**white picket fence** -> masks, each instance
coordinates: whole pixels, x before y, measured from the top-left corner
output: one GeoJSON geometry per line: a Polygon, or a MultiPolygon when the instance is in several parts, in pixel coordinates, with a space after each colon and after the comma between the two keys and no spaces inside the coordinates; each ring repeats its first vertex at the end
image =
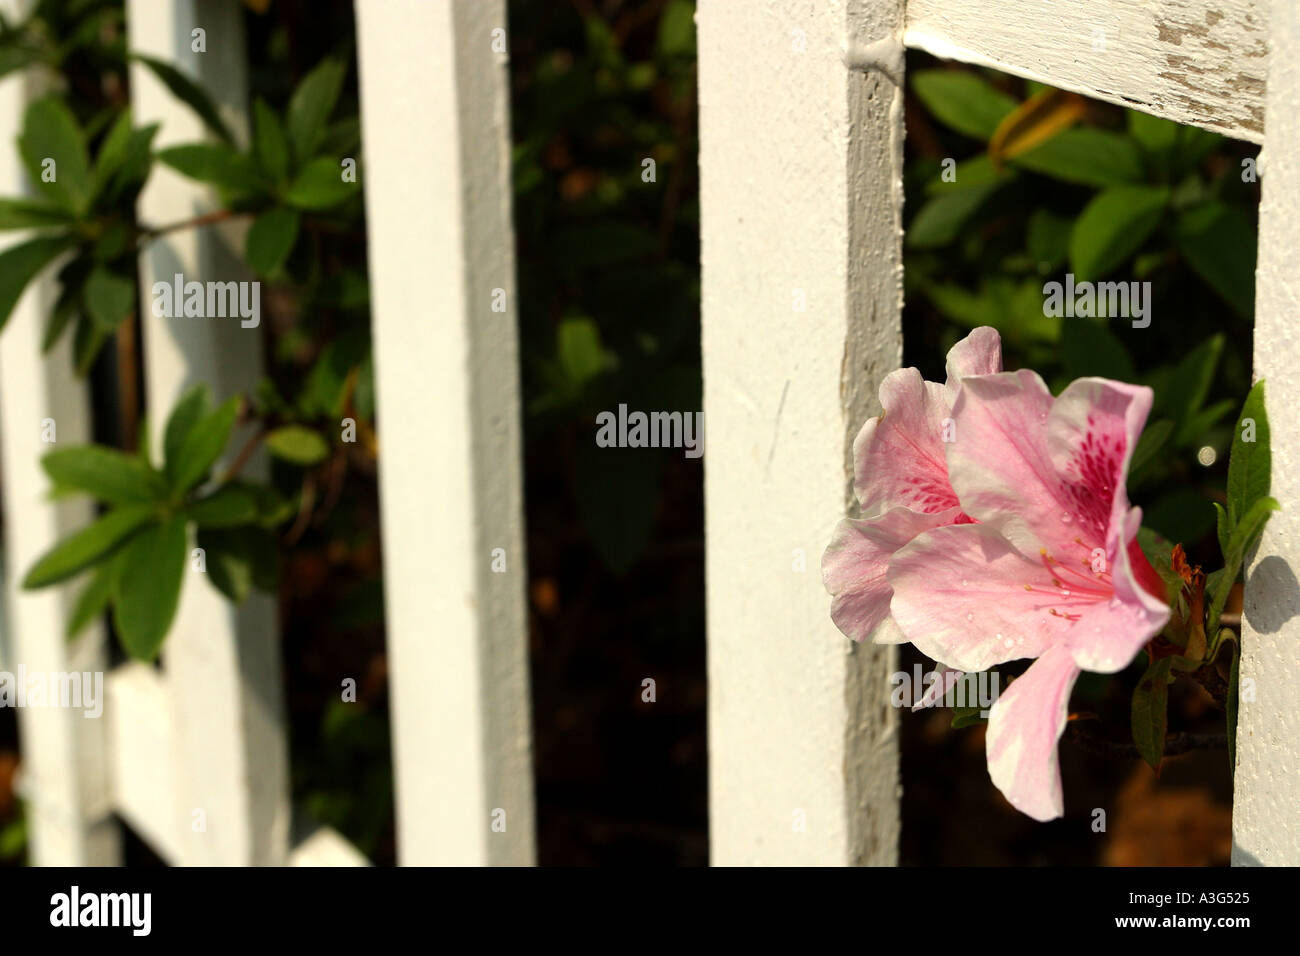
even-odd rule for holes
{"type": "MultiPolygon", "coordinates": [[[[799,550],[813,567],[849,497],[851,436],[872,410],[878,380],[900,362],[903,47],[979,64],[1255,142],[1266,142],[1255,342],[1256,376],[1269,378],[1275,497],[1282,501],[1248,574],[1243,674],[1259,687],[1239,713],[1233,861],[1300,864],[1300,629],[1295,568],[1300,552],[1300,379],[1286,365],[1298,352],[1300,285],[1286,258],[1300,239],[1300,7],[1288,0],[987,0],[699,0],[705,411],[710,431],[706,477],[711,838],[713,863],[893,864],[897,857],[899,782],[895,715],[887,700],[892,648],[850,645],[835,631],[817,573],[790,573],[799,550]],[[791,312],[797,290],[808,312],[791,312]]],[[[503,0],[357,0],[376,371],[383,449],[380,465],[400,863],[529,864],[535,857],[526,646],[520,440],[505,56],[492,51],[493,30],[508,28],[503,0]],[[490,573],[492,549],[505,549],[509,573],[490,573]],[[490,309],[496,289],[506,290],[507,313],[490,309]]],[[[134,664],[111,672],[104,721],[53,708],[20,713],[33,860],[43,864],[112,864],[120,858],[117,812],[170,863],[365,863],[345,840],[325,829],[291,839],[284,728],[273,611],[268,600],[237,611],[191,581],[159,671],[134,664]]],[[[4,470],[9,658],[35,671],[96,670],[105,658],[102,632],[65,645],[66,592],[21,593],[15,583],[34,558],[89,515],[84,505],[47,503],[39,422],[55,418],[60,442],[81,442],[89,431],[86,392],[70,377],[65,353],[40,360],[37,331],[49,289],[31,289],[0,339],[0,449],[4,470]]],[[[169,60],[216,92],[233,127],[247,127],[241,16],[235,0],[127,0],[131,49],[169,60]],[[192,27],[206,29],[208,54],[190,53],[192,27]]],[[[143,341],[151,418],[159,420],[188,381],[207,380],[223,395],[246,387],[259,370],[256,333],[218,324],[193,327],[148,316],[143,341]]],[[[215,229],[171,238],[140,263],[146,289],[156,275],[231,276],[215,229]]],[[[137,122],[163,121],[161,145],[201,137],[199,123],[146,73],[131,76],[137,122]]],[[[144,219],[167,222],[209,207],[204,190],[158,169],[141,201],[144,219]]],[[[0,143],[12,143],[29,92],[21,77],[0,81],[0,143]]],[[[0,192],[25,189],[13,149],[0,149],[0,192]]]]}

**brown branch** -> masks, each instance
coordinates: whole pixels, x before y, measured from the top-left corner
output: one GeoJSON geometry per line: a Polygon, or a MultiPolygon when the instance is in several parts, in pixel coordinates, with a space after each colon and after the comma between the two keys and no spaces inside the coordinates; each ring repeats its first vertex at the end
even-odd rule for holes
{"type": "MultiPolygon", "coordinates": [[[[1091,754],[1109,759],[1136,759],[1142,756],[1133,741],[1116,741],[1089,731],[1084,721],[1074,720],[1067,725],[1066,736],[1083,750],[1091,754]]],[[[1223,734],[1200,734],[1181,732],[1166,737],[1164,756],[1169,757],[1200,750],[1227,750],[1227,737],[1223,734]]]]}
{"type": "Polygon", "coordinates": [[[228,482],[238,475],[247,464],[259,444],[268,432],[263,428],[258,428],[247,440],[238,454],[235,460],[223,475],[220,481],[221,485],[228,482]]]}
{"type": "Polygon", "coordinates": [[[157,227],[145,227],[142,231],[143,237],[148,240],[152,240],[172,232],[188,228],[196,228],[225,221],[240,216],[252,215],[250,211],[236,211],[228,209],[221,209],[192,218],[157,227]]]}

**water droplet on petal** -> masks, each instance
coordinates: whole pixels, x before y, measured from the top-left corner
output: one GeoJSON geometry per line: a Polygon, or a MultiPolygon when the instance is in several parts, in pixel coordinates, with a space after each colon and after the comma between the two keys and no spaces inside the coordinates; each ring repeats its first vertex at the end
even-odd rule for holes
{"type": "Polygon", "coordinates": [[[967,587],[969,582],[965,579],[964,578],[961,582],[961,586],[963,587],[967,587]]]}
{"type": "Polygon", "coordinates": [[[1121,606],[1122,602],[1118,597],[1112,597],[1109,603],[1109,608],[1113,610],[1117,609],[1121,606]]]}
{"type": "Polygon", "coordinates": [[[1067,524],[1072,521],[1072,515],[1068,512],[1062,514],[1061,518],[1062,522],[1067,524]]]}
{"type": "Polygon", "coordinates": [[[969,612],[966,616],[967,621],[973,621],[973,614],[969,612]]]}
{"type": "Polygon", "coordinates": [[[1062,595],[1067,597],[1071,595],[1071,591],[1067,589],[1063,589],[1062,591],[1062,595]]]}

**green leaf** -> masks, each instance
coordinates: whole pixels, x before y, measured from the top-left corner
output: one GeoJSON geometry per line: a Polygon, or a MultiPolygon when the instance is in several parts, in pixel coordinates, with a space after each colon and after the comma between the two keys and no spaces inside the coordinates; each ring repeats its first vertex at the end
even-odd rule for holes
{"type": "Polygon", "coordinates": [[[90,623],[103,614],[111,598],[114,580],[111,562],[105,562],[96,568],[90,580],[79,595],[66,627],[65,637],[74,638],[90,623]]]}
{"type": "Polygon", "coordinates": [[[1039,208],[1032,213],[1027,222],[1026,245],[1029,254],[1042,271],[1049,272],[1055,271],[1067,259],[1069,238],[1073,223],[1072,219],[1044,208],[1039,208]]]}
{"type": "Polygon", "coordinates": [[[689,57],[695,55],[696,45],[694,17],[695,5],[691,0],[671,0],[660,15],[657,42],[657,53],[662,58],[689,57]]]}
{"type": "Polygon", "coordinates": [[[1172,568],[1172,544],[1165,538],[1150,528],[1140,527],[1137,536],[1137,541],[1144,555],[1164,584],[1167,591],[1166,597],[1180,594],[1183,586],[1182,580],[1172,568]]]}
{"type": "Polygon", "coordinates": [[[1141,153],[1131,140],[1120,134],[1088,126],[1063,131],[1033,150],[1015,157],[1010,162],[1015,166],[1071,184],[1101,187],[1108,187],[1141,181],[1143,174],[1141,153]]]}
{"type": "Polygon", "coordinates": [[[258,501],[246,489],[233,484],[226,484],[210,495],[194,503],[186,509],[185,515],[201,527],[208,528],[232,527],[257,521],[259,517],[258,501]]]}
{"type": "Polygon", "coordinates": [[[1186,419],[1180,429],[1177,437],[1179,444],[1204,443],[1206,435],[1221,419],[1235,408],[1235,403],[1230,399],[1224,399],[1196,412],[1186,419]]]}
{"type": "Polygon", "coordinates": [[[278,458],[300,466],[312,466],[327,458],[329,454],[329,446],[325,439],[315,430],[299,425],[288,425],[273,430],[266,436],[265,443],[270,453],[278,458]]]}
{"type": "Polygon", "coordinates": [[[1214,524],[1214,515],[1208,500],[1200,490],[1192,487],[1174,485],[1163,490],[1144,512],[1144,522],[1171,540],[1190,543],[1195,542],[1212,529],[1214,524]]]}
{"type": "Polygon", "coordinates": [[[1166,442],[1174,430],[1174,423],[1168,419],[1159,419],[1152,422],[1145,428],[1140,437],[1131,459],[1130,466],[1130,474],[1136,472],[1154,456],[1166,442]]]}
{"type": "Polygon", "coordinates": [[[333,111],[340,93],[346,69],[340,61],[326,58],[307,75],[294,92],[289,103],[287,116],[288,138],[296,164],[301,166],[312,156],[323,134],[326,122],[333,111]]]}
{"type": "Polygon", "coordinates": [[[209,581],[217,590],[234,603],[239,604],[246,599],[253,586],[266,591],[274,591],[277,583],[277,556],[274,537],[265,531],[249,527],[219,530],[200,529],[197,539],[198,546],[203,548],[209,581]]]}
{"type": "Polygon", "coordinates": [[[107,339],[109,332],[82,313],[78,318],[74,334],[73,357],[76,374],[80,377],[84,377],[93,365],[107,339]]]}
{"type": "Polygon", "coordinates": [[[67,228],[75,221],[69,212],[40,200],[12,199],[0,199],[0,230],[9,230],[33,228],[67,228]]]}
{"type": "Polygon", "coordinates": [[[980,706],[955,706],[950,724],[951,729],[959,729],[981,723],[988,719],[982,716],[984,709],[980,706]]]}
{"type": "Polygon", "coordinates": [[[1133,365],[1122,342],[1101,322],[1086,318],[1076,318],[1062,324],[1061,344],[1066,374],[1072,379],[1088,376],[1097,376],[1123,381],[1131,381],[1137,377],[1133,365]]]}
{"type": "Polygon", "coordinates": [[[34,564],[23,580],[23,588],[31,590],[45,587],[73,576],[111,553],[135,532],[152,519],[155,514],[151,505],[125,505],[109,512],[85,528],[55,545],[34,564]]]}
{"type": "Polygon", "coordinates": [[[602,448],[584,441],[578,448],[576,481],[579,518],[599,557],[615,575],[622,576],[634,566],[649,541],[655,520],[661,462],[658,452],[648,449],[602,448]]]}
{"type": "Polygon", "coordinates": [[[272,528],[286,521],[297,512],[293,503],[282,496],[271,486],[234,479],[227,486],[237,487],[255,501],[258,511],[257,524],[264,528],[272,528]]]}
{"type": "Polygon", "coordinates": [[[1231,536],[1231,527],[1226,508],[1217,502],[1213,502],[1216,518],[1216,533],[1221,555],[1227,555],[1231,536]]]}
{"type": "Polygon", "coordinates": [[[38,237],[0,251],[0,330],[2,330],[27,285],[49,263],[73,244],[72,236],[38,237]]]}
{"type": "Polygon", "coordinates": [[[174,407],[165,426],[164,437],[164,471],[170,486],[176,487],[183,445],[193,428],[211,409],[211,397],[206,384],[198,383],[186,390],[174,407]]]}
{"type": "Polygon", "coordinates": [[[48,354],[61,338],[70,322],[79,314],[80,297],[77,288],[64,290],[48,317],[42,338],[42,354],[48,354]]]}
{"type": "Polygon", "coordinates": [[[89,444],[51,451],[42,458],[41,465],[53,482],[60,487],[85,492],[106,503],[115,504],[146,503],[160,500],[167,493],[163,478],[133,455],[100,445],[89,444]]]}
{"type": "Polygon", "coordinates": [[[599,329],[595,322],[587,317],[569,317],[561,321],[557,330],[557,354],[561,368],[572,387],[578,389],[603,372],[608,365],[608,357],[602,345],[599,329]]]}
{"type": "Polygon", "coordinates": [[[153,525],[134,537],[118,554],[114,561],[113,620],[123,647],[132,658],[148,661],[156,656],[174,619],[179,600],[187,556],[186,522],[179,518],[173,518],[165,522],[153,525]]]}
{"type": "Polygon", "coordinates": [[[1271,485],[1271,464],[1270,431],[1265,402],[1264,380],[1253,387],[1244,404],[1234,432],[1229,461],[1227,481],[1227,508],[1230,527],[1234,529],[1255,502],[1269,493],[1271,485]],[[1249,427],[1251,441],[1246,441],[1244,436],[1249,427]]]}
{"type": "Polygon", "coordinates": [[[99,326],[109,332],[115,330],[120,323],[130,315],[135,305],[135,285],[130,279],[115,274],[103,266],[97,266],[90,274],[83,288],[85,310],[99,326]]]}
{"type": "Polygon", "coordinates": [[[101,195],[126,160],[132,132],[132,110],[128,107],[120,112],[116,120],[102,141],[93,166],[91,193],[92,201],[101,195]]]}
{"type": "Polygon", "coordinates": [[[342,177],[343,171],[338,162],[331,158],[321,157],[310,162],[295,178],[285,195],[285,201],[302,209],[312,210],[325,209],[339,204],[356,193],[359,184],[352,182],[345,182],[342,177]]]}
{"type": "Polygon", "coordinates": [[[1158,225],[1168,200],[1168,189],[1140,186],[1118,186],[1104,190],[1087,205],[1075,223],[1070,242],[1070,261],[1077,280],[1088,281],[1105,275],[1130,258],[1142,245],[1158,225]]]}
{"type": "Polygon", "coordinates": [[[1017,106],[1016,101],[996,89],[980,77],[972,73],[942,69],[933,69],[912,73],[912,89],[930,113],[947,126],[970,137],[986,141],[990,138],[1004,117],[1017,106]]]}
{"type": "Polygon", "coordinates": [[[1176,146],[1179,124],[1136,110],[1128,110],[1127,115],[1128,126],[1131,136],[1145,149],[1154,155],[1172,151],[1176,146]]]}
{"type": "Polygon", "coordinates": [[[220,455],[228,440],[237,417],[240,403],[238,397],[232,397],[211,413],[197,421],[189,430],[179,448],[176,467],[167,470],[172,477],[172,490],[179,493],[186,492],[205,476],[220,455]]]}
{"type": "Polygon", "coordinates": [[[1227,303],[1239,317],[1249,319],[1254,314],[1254,299],[1257,232],[1249,217],[1239,208],[1217,201],[1210,201],[1187,210],[1177,219],[1175,234],[1179,249],[1197,275],[1227,303]]]}
{"type": "Polygon", "coordinates": [[[234,139],[220,115],[216,106],[202,86],[168,63],[140,54],[133,54],[131,58],[147,66],[168,89],[172,94],[192,108],[208,127],[227,143],[233,145],[234,139]]]}
{"type": "Polygon", "coordinates": [[[1271,513],[1280,510],[1279,502],[1270,497],[1263,497],[1256,500],[1232,531],[1228,546],[1224,553],[1225,564],[1222,576],[1216,580],[1211,592],[1207,632],[1217,632],[1220,616],[1232,589],[1239,577],[1245,557],[1258,540],[1271,513]]]}
{"type": "Polygon", "coordinates": [[[152,141],[159,128],[159,124],[154,123],[138,129],[132,129],[124,149],[124,155],[119,167],[109,183],[104,194],[104,201],[110,205],[118,202],[120,198],[138,189],[148,177],[153,162],[152,141]]]}
{"type": "Polygon", "coordinates": [[[249,157],[226,145],[211,143],[193,143],[170,147],[157,152],[157,159],[188,177],[242,193],[262,194],[267,191],[268,185],[249,157]]]}
{"type": "Polygon", "coordinates": [[[982,185],[974,185],[967,188],[952,189],[927,200],[922,206],[908,228],[906,238],[909,247],[920,249],[946,246],[958,238],[963,228],[1002,183],[995,182],[982,185]]]}
{"type": "Polygon", "coordinates": [[[1140,754],[1153,769],[1158,769],[1163,758],[1167,727],[1168,684],[1170,680],[1171,658],[1165,657],[1150,663],[1133,693],[1131,709],[1131,722],[1133,737],[1140,754]]]}
{"type": "Polygon", "coordinates": [[[51,95],[31,103],[26,112],[22,134],[19,139],[19,148],[34,188],[58,205],[76,216],[84,215],[89,205],[91,184],[89,160],[84,136],[71,111],[59,97],[51,95]],[[46,160],[53,160],[53,181],[46,182],[46,160]]]}
{"type": "Polygon", "coordinates": [[[1176,419],[1183,423],[1177,439],[1180,444],[1191,436],[1186,430],[1191,417],[1202,405],[1212,382],[1223,348],[1225,340],[1221,333],[1217,333],[1193,348],[1171,371],[1156,395],[1155,406],[1160,412],[1176,419]]]}
{"type": "Polygon", "coordinates": [[[257,274],[268,277],[277,275],[291,252],[297,238],[301,215],[295,210],[278,207],[265,211],[257,217],[248,232],[245,242],[245,256],[249,265],[257,274]]]}
{"type": "Polygon", "coordinates": [[[278,117],[260,97],[255,100],[253,113],[254,125],[254,153],[262,170],[272,182],[279,183],[284,181],[288,174],[289,166],[289,148],[284,130],[278,117]]]}

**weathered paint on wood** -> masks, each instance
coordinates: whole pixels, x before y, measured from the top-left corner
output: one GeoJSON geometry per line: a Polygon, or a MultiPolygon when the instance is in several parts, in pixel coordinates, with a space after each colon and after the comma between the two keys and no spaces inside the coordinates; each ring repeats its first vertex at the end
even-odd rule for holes
{"type": "Polygon", "coordinates": [[[982,65],[1134,109],[1253,142],[1263,141],[1270,36],[1268,0],[922,0],[907,0],[905,44],[947,59],[982,65]]]}
{"type": "Polygon", "coordinates": [[[818,566],[833,526],[852,501],[849,463],[852,437],[875,408],[876,385],[901,359],[901,50],[886,56],[901,32],[902,2],[882,0],[813,4],[703,0],[698,8],[703,272],[703,312],[711,839],[714,864],[889,864],[897,860],[898,774],[895,716],[889,705],[888,676],[896,666],[892,647],[852,645],[832,624],[818,566]],[[846,68],[846,60],[891,67],[863,72],[846,68]]]}

